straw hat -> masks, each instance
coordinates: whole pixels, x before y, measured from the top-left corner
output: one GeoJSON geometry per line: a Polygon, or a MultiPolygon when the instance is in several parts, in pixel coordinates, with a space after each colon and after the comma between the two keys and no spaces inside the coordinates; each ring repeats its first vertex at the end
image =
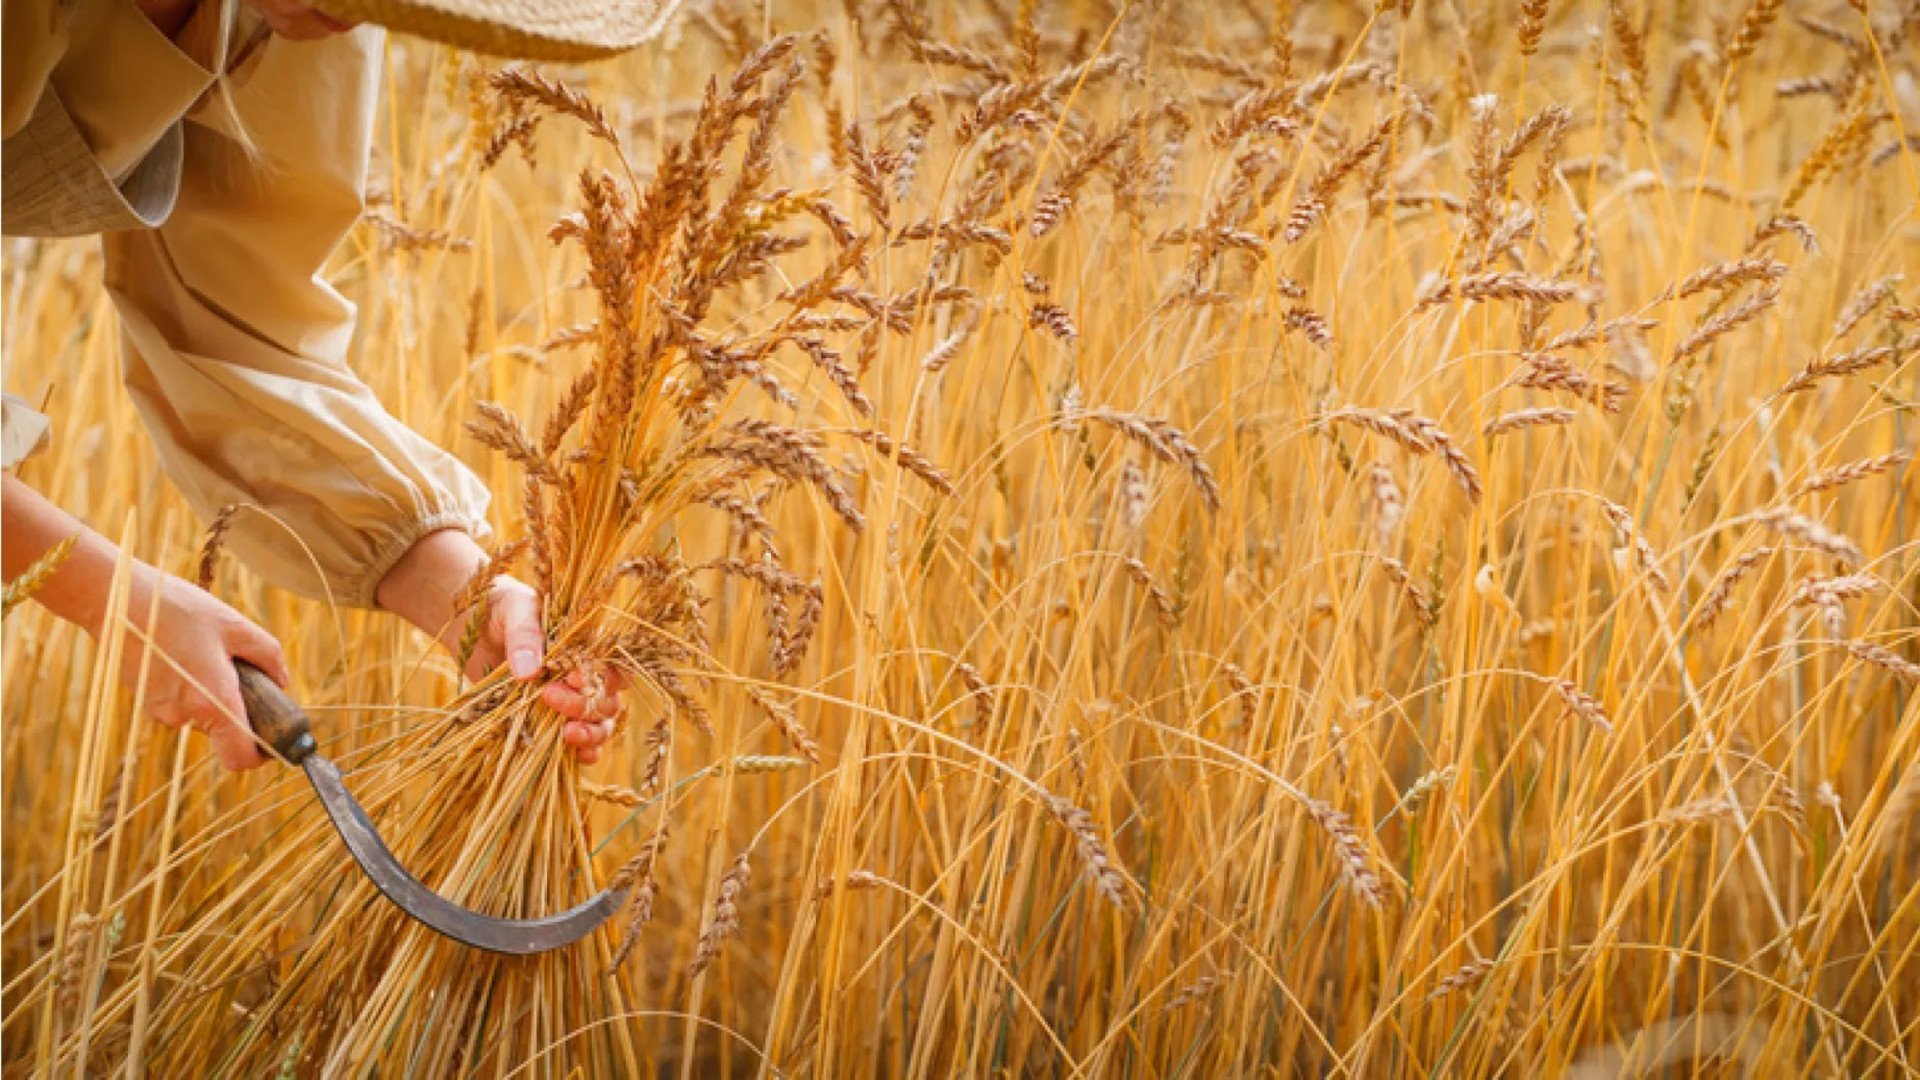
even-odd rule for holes
{"type": "Polygon", "coordinates": [[[313,0],[312,7],[339,20],[370,23],[478,52],[529,60],[578,61],[610,55],[638,46],[656,35],[674,12],[679,0],[313,0]]]}

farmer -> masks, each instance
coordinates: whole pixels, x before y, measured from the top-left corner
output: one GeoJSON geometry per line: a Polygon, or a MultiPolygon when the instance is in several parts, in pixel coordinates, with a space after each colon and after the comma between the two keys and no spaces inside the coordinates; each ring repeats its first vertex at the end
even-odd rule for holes
{"type": "MultiPolygon", "coordinates": [[[[4,145],[0,210],[8,236],[103,235],[106,284],[123,328],[125,383],[170,475],[203,517],[233,503],[258,509],[235,516],[226,545],[270,582],[306,595],[393,612],[456,651],[463,628],[452,603],[485,559],[487,490],[467,468],[390,416],[346,364],[356,311],[318,275],[361,211],[383,54],[382,31],[358,18],[492,53],[575,60],[635,46],[656,31],[675,0],[328,0],[315,6],[278,0],[3,0],[4,145]]],[[[284,685],[289,673],[278,642],[246,617],[189,583],[136,560],[124,609],[107,610],[117,548],[19,480],[12,470],[47,442],[50,420],[10,395],[0,416],[5,468],[0,570],[11,581],[62,540],[78,537],[73,553],[35,595],[52,611],[96,636],[123,617],[162,654],[149,668],[146,705],[159,722],[204,731],[225,768],[248,769],[265,761],[245,721],[233,660],[249,660],[284,685]]],[[[516,679],[541,678],[545,643],[538,595],[505,575],[491,583],[490,618],[468,668],[475,678],[504,661],[516,679]]],[[[611,733],[618,698],[589,696],[578,672],[541,692],[566,721],[562,738],[590,763],[611,733]]],[[[130,687],[142,667],[142,637],[129,633],[119,675],[130,687]]]]}

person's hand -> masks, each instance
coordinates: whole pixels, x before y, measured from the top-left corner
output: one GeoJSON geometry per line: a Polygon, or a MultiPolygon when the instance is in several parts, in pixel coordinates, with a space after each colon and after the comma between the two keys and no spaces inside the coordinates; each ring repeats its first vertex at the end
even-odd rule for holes
{"type": "Polygon", "coordinates": [[[97,640],[119,623],[125,636],[117,675],[130,690],[139,688],[143,663],[147,667],[144,706],[154,718],[171,727],[189,727],[207,734],[222,765],[235,771],[253,768],[266,760],[247,721],[233,660],[246,659],[284,687],[290,677],[278,641],[240,613],[185,581],[138,560],[130,560],[127,594],[121,611],[110,611],[108,602],[121,557],[117,547],[10,474],[4,477],[4,500],[0,502],[0,529],[7,541],[0,549],[0,568],[11,583],[59,543],[71,543],[67,559],[40,581],[32,597],[55,615],[83,628],[97,640]]]}
{"type": "MultiPolygon", "coordinates": [[[[485,552],[464,531],[450,529],[432,533],[415,543],[376,588],[377,603],[435,637],[455,656],[459,656],[469,614],[453,612],[453,601],[475,572],[488,561],[485,552]]],[[[528,586],[504,574],[494,581],[486,605],[487,617],[466,667],[466,675],[478,680],[504,662],[515,679],[534,681],[545,675],[545,640],[539,596],[528,586]]],[[[599,760],[602,745],[611,737],[626,685],[617,672],[576,669],[541,687],[542,700],[566,719],[561,736],[585,764],[599,760]]]]}
{"type": "Polygon", "coordinates": [[[188,582],[143,563],[135,563],[125,611],[126,629],[118,676],[130,690],[138,686],[143,664],[147,667],[144,706],[150,717],[171,728],[186,727],[207,735],[222,766],[235,772],[254,768],[269,760],[251,730],[240,691],[234,659],[247,660],[283,687],[291,678],[278,640],[236,610],[188,582]]]}
{"type": "Polygon", "coordinates": [[[321,12],[298,0],[248,0],[249,5],[258,13],[276,35],[294,41],[316,40],[351,30],[357,24],[336,19],[321,12]]]}
{"type": "MultiPolygon", "coordinates": [[[[539,678],[544,670],[544,632],[542,628],[540,597],[527,585],[508,575],[495,579],[486,605],[487,619],[467,664],[466,675],[477,681],[505,661],[512,677],[525,681],[539,678]]],[[[557,713],[569,718],[562,730],[562,740],[572,747],[583,764],[598,762],[604,743],[610,738],[622,705],[620,694],[626,689],[624,678],[604,667],[592,669],[575,668],[562,678],[545,684],[541,691],[542,700],[557,713]]]]}

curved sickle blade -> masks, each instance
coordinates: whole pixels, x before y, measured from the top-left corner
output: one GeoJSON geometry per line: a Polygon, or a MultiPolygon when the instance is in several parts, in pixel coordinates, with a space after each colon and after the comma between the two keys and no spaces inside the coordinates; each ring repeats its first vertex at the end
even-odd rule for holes
{"type": "Polygon", "coordinates": [[[583,938],[619,910],[626,892],[608,890],[562,913],[534,920],[513,920],[483,915],[444,899],[407,872],[379,836],[363,809],[345,788],[337,765],[314,753],[301,763],[341,838],[356,861],[380,891],[407,914],[437,932],[469,946],[506,955],[529,955],[553,950],[583,938]]]}

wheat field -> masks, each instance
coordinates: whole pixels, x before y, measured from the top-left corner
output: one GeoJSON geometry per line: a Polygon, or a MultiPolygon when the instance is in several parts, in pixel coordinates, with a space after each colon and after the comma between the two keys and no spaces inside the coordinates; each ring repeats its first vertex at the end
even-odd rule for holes
{"type": "MultiPolygon", "coordinates": [[[[687,10],[660,42],[594,67],[525,69],[392,39],[369,214],[331,270],[360,313],[355,366],[393,412],[466,459],[493,489],[497,558],[546,594],[554,671],[604,661],[637,686],[607,757],[580,767],[535,696],[498,678],[463,684],[455,661],[393,618],[289,597],[221,558],[212,589],[282,638],[322,741],[403,861],[446,895],[494,914],[545,915],[618,880],[633,902],[590,940],[530,961],[475,954],[407,922],[361,881],[297,771],[222,774],[202,739],[152,725],[111,675],[125,630],[95,641],[24,603],[4,623],[4,1069],[7,1076],[1908,1076],[1920,1069],[1920,508],[1920,6],[1910,0],[1302,3],[717,3],[687,10]]],[[[126,396],[95,242],[7,242],[4,271],[5,384],[55,417],[56,439],[22,476],[138,556],[192,578],[206,529],[165,481],[126,396]]]]}

